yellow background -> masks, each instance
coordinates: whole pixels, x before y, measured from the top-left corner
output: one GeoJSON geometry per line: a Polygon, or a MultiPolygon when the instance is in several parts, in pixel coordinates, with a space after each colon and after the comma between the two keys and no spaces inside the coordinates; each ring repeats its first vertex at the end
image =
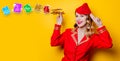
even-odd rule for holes
{"type": "MultiPolygon", "coordinates": [[[[63,50],[58,47],[51,47],[50,44],[50,40],[54,27],[55,22],[56,24],[56,17],[57,15],[48,14],[44,14],[43,11],[39,12],[39,13],[34,11],[29,14],[25,13],[23,9],[22,12],[23,13],[18,14],[11,12],[11,14],[7,16],[3,15],[2,11],[0,11],[0,61],[61,61],[61,59],[63,56],[63,50]]],[[[94,56],[92,60],[93,61],[120,61],[120,20],[120,0],[0,0],[0,9],[5,6],[9,6],[12,11],[13,8],[13,4],[17,2],[20,3],[24,5],[28,3],[34,8],[37,2],[43,6],[48,5],[50,6],[50,9],[58,8],[62,8],[65,12],[63,24],[62,29],[63,32],[66,28],[72,27],[75,22],[75,17],[74,12],[75,8],[79,7],[79,6],[85,2],[87,2],[89,5],[94,15],[102,19],[103,24],[106,25],[106,26],[110,33],[113,40],[113,48],[106,50],[102,51],[98,51],[94,56]]]]}

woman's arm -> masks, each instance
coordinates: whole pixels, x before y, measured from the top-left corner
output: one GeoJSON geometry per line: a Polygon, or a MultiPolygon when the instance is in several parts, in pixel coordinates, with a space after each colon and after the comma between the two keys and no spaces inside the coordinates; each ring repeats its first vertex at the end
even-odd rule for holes
{"type": "Polygon", "coordinates": [[[60,32],[61,25],[55,24],[55,26],[51,39],[51,46],[55,46],[62,45],[64,44],[65,36],[66,32],[63,32],[61,35],[60,32]]]}
{"type": "Polygon", "coordinates": [[[103,26],[97,29],[98,33],[99,34],[95,34],[93,40],[93,47],[96,48],[111,48],[113,44],[112,43],[112,37],[111,39],[110,35],[105,26],[103,26]]]}
{"type": "Polygon", "coordinates": [[[57,25],[56,23],[54,29],[51,39],[51,46],[63,45],[63,43],[65,32],[64,32],[61,34],[60,35],[60,30],[63,19],[61,12],[57,18],[57,25]]]}
{"type": "Polygon", "coordinates": [[[93,39],[93,43],[94,41],[93,46],[95,48],[111,48],[112,46],[112,37],[111,39],[110,35],[105,26],[103,26],[102,22],[99,18],[95,17],[91,12],[90,16],[94,22],[95,22],[98,27],[97,31],[98,31],[99,34],[96,34],[93,39]]]}

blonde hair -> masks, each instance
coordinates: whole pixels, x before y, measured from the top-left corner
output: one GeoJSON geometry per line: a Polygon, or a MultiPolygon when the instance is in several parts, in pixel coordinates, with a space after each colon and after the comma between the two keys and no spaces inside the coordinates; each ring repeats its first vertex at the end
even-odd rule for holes
{"type": "Polygon", "coordinates": [[[93,21],[89,15],[88,16],[87,22],[86,27],[87,25],[86,33],[87,37],[89,37],[95,33],[95,26],[93,21]]]}

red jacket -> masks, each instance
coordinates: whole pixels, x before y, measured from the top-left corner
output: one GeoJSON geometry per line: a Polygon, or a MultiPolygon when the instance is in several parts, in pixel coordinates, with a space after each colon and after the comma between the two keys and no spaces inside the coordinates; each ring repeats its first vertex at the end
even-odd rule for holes
{"type": "Polygon", "coordinates": [[[106,30],[105,26],[102,27],[97,29],[97,32],[98,30],[99,34],[94,34],[89,38],[88,39],[85,35],[83,38],[80,43],[81,44],[77,44],[77,31],[72,31],[72,29],[66,29],[65,32],[64,31],[61,35],[60,32],[60,30],[61,26],[56,24],[55,25],[54,31],[51,38],[51,46],[56,46],[60,45],[64,47],[64,59],[63,57],[62,61],[89,61],[90,59],[90,52],[91,52],[93,48],[111,48],[112,46],[112,40],[110,36],[108,31],[106,30]]]}

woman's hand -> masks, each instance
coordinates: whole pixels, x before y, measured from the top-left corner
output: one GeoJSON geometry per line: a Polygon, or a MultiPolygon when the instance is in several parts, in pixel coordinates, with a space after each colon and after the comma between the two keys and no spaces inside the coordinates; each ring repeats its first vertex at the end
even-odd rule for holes
{"type": "Polygon", "coordinates": [[[91,13],[90,15],[91,19],[95,22],[98,27],[99,28],[103,26],[102,21],[97,17],[96,17],[91,13]]]}
{"type": "Polygon", "coordinates": [[[62,14],[61,12],[57,18],[57,24],[60,25],[62,24],[63,18],[62,14]]]}

